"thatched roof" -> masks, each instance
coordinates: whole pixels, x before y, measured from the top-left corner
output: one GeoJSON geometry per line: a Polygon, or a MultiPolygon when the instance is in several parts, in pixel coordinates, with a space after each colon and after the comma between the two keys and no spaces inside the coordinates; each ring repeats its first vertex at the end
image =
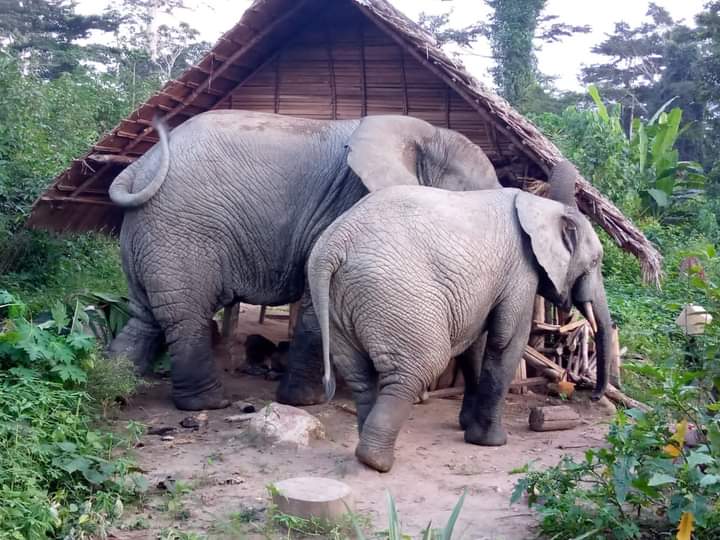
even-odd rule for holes
{"type": "MultiPolygon", "coordinates": [[[[123,212],[108,199],[107,188],[118,173],[149,149],[158,140],[150,124],[154,116],[161,115],[174,127],[196,114],[215,108],[238,108],[320,118],[342,118],[384,113],[410,114],[464,133],[484,148],[496,166],[523,164],[525,175],[545,180],[553,166],[564,158],[555,145],[504,100],[486,88],[436,46],[434,38],[384,0],[255,0],[237,25],[224,34],[204,59],[161,89],[56,178],[52,186],[36,201],[29,223],[32,227],[60,230],[119,230],[123,212]],[[373,81],[392,80],[383,87],[372,87],[373,81]]],[[[661,270],[661,256],[644,235],[586,180],[578,174],[576,186],[579,209],[608,232],[622,248],[638,256],[645,280],[658,282],[661,270]]]]}

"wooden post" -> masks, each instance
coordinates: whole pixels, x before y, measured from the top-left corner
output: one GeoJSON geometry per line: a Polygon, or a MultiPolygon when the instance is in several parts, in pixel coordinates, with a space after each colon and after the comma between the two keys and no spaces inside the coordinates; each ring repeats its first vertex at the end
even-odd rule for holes
{"type": "Polygon", "coordinates": [[[240,304],[236,303],[232,305],[225,307],[223,311],[222,337],[226,339],[232,336],[237,326],[239,317],[239,310],[240,304]]]}
{"type": "Polygon", "coordinates": [[[621,362],[619,338],[619,330],[616,324],[613,322],[611,337],[611,364],[609,367],[609,380],[611,384],[617,388],[621,388],[621,362]]]}
{"type": "MultiPolygon", "coordinates": [[[[527,379],[527,365],[524,357],[521,357],[520,362],[515,373],[514,382],[518,382],[527,379]]],[[[523,386],[517,387],[511,387],[509,391],[510,393],[523,394],[527,394],[527,387],[523,386]]]]}
{"type": "Polygon", "coordinates": [[[294,329],[296,325],[300,309],[300,301],[289,304],[289,313],[288,332],[288,336],[291,341],[294,335],[294,329]]]}
{"type": "Polygon", "coordinates": [[[266,312],[266,310],[267,306],[263,305],[261,308],[258,322],[259,324],[263,324],[266,312]]]}
{"type": "MultiPolygon", "coordinates": [[[[536,295],[534,303],[533,318],[533,322],[546,323],[546,314],[545,301],[542,296],[536,295]]],[[[532,336],[529,343],[532,347],[537,349],[545,346],[544,334],[537,334],[539,335],[532,336]]]]}

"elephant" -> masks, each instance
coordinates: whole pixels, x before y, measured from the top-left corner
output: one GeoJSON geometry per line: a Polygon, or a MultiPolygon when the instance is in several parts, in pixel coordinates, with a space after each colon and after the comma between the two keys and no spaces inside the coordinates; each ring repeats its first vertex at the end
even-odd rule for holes
{"type": "Polygon", "coordinates": [[[176,407],[185,410],[213,409],[228,406],[215,371],[211,348],[211,319],[216,310],[240,302],[264,305],[281,305],[303,300],[288,358],[289,366],[278,388],[278,401],[294,405],[322,402],[320,333],[309,295],[305,298],[305,265],[312,245],[325,228],[366,194],[395,184],[425,185],[455,191],[499,188],[495,168],[482,150],[463,135],[408,116],[374,116],[351,120],[314,120],[239,110],[214,110],[196,115],[169,133],[162,120],[154,123],[159,143],[119,174],[108,190],[112,201],[125,209],[120,238],[122,265],[128,279],[131,319],[107,350],[111,357],[126,356],[144,373],[164,335],[171,357],[172,398],[176,407]]]}
{"type": "Polygon", "coordinates": [[[308,259],[307,277],[322,334],[325,394],[329,400],[335,391],[332,363],[351,389],[357,410],[359,437],[355,455],[361,462],[383,473],[393,467],[395,442],[415,400],[429,383],[440,375],[454,355],[462,362],[467,387],[459,418],[466,442],[496,447],[506,444],[507,436],[502,424],[503,401],[529,338],[535,294],[539,294],[567,310],[574,304],[594,327],[598,353],[597,384],[592,398],[599,399],[607,387],[606,367],[611,351],[611,321],[601,271],[603,248],[590,222],[574,206],[574,190],[563,195],[560,186],[574,180],[572,164],[563,162],[553,169],[550,194],[565,203],[509,188],[459,193],[418,186],[394,186],[370,194],[337,220],[320,236],[308,259]]]}

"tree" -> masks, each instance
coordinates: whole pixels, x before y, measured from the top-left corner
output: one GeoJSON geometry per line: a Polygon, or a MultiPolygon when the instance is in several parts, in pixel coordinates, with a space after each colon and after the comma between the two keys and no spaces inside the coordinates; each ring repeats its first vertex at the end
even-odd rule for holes
{"type": "Polygon", "coordinates": [[[199,32],[185,22],[175,25],[159,24],[160,14],[169,14],[180,9],[187,9],[184,0],[123,0],[121,7],[124,15],[123,26],[119,35],[119,41],[125,50],[125,58],[131,60],[134,75],[139,71],[148,75],[155,74],[163,82],[168,80],[202,57],[210,48],[210,43],[198,41],[199,32]],[[128,50],[135,52],[127,55],[128,50]]]}
{"type": "MultiPolygon", "coordinates": [[[[592,65],[582,70],[582,82],[597,85],[606,97],[621,104],[630,112],[639,107],[644,113],[648,111],[646,104],[648,92],[659,80],[665,66],[663,55],[668,37],[677,24],[665,9],[651,2],[647,14],[651,20],[633,28],[625,22],[615,24],[614,33],[608,36],[606,40],[592,48],[592,52],[609,58],[606,62],[592,65]]],[[[632,111],[624,124],[628,126],[633,115],[632,111]]]]}
{"type": "Polygon", "coordinates": [[[119,18],[114,14],[107,14],[86,16],[75,13],[75,2],[68,0],[4,0],[0,5],[0,43],[5,43],[7,48],[16,55],[23,58],[27,67],[44,78],[53,79],[78,67],[83,60],[92,59],[94,55],[104,48],[96,46],[83,46],[76,44],[77,40],[87,38],[94,29],[112,33],[118,28],[119,18]]]}
{"type": "Polygon", "coordinates": [[[514,105],[522,109],[531,109],[540,104],[547,106],[556,100],[548,91],[549,81],[538,72],[535,54],[539,43],[555,42],[579,32],[589,32],[589,26],[574,26],[559,22],[556,15],[541,15],[547,0],[486,0],[487,5],[494,9],[489,22],[478,22],[459,28],[448,27],[451,12],[439,15],[420,14],[419,24],[433,34],[440,45],[453,43],[469,49],[480,37],[490,41],[495,67],[491,70],[499,92],[514,105]]]}

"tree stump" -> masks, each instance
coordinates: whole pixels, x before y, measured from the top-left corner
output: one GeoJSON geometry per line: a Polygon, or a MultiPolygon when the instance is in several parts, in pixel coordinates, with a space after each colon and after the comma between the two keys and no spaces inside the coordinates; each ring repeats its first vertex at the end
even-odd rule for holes
{"type": "Polygon", "coordinates": [[[530,428],[534,431],[551,431],[572,429],[580,424],[580,416],[569,406],[561,405],[563,406],[533,407],[530,412],[529,421],[530,428]]]}
{"type": "Polygon", "coordinates": [[[282,513],[306,519],[317,518],[332,522],[340,521],[352,508],[351,490],[347,484],[329,478],[313,477],[297,477],[275,483],[272,497],[274,503],[282,513]]]}

